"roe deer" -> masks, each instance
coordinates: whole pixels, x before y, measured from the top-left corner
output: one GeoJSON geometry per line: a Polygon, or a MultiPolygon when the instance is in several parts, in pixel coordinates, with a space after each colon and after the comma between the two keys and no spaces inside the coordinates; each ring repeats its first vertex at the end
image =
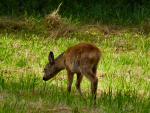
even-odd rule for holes
{"type": "Polygon", "coordinates": [[[98,82],[98,78],[96,76],[97,66],[101,56],[101,51],[94,45],[87,43],[81,43],[67,49],[64,53],[63,53],[59,55],[55,60],[53,52],[50,52],[49,55],[48,60],[49,58],[49,63],[45,66],[44,71],[44,73],[43,80],[46,81],[50,79],[56,75],[59,72],[64,69],[68,70],[67,71],[68,77],[68,88],[67,86],[68,92],[71,92],[71,88],[73,80],[73,77],[76,72],[77,76],[76,87],[80,94],[82,95],[80,87],[80,84],[82,80],[84,74],[91,82],[91,90],[92,94],[94,97],[94,99],[96,99],[96,95],[98,82]]]}

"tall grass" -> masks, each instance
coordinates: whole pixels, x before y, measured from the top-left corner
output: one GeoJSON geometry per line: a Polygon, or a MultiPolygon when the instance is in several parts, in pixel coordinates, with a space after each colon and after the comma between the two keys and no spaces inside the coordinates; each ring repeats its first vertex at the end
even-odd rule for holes
{"type": "Polygon", "coordinates": [[[89,113],[93,112],[122,113],[150,113],[149,105],[150,107],[150,65],[149,67],[150,61],[149,57],[150,47],[150,36],[138,35],[138,37],[134,37],[134,34],[130,33],[125,33],[121,36],[111,36],[108,38],[98,39],[97,37],[93,43],[89,38],[79,39],[77,34],[77,37],[67,39],[61,38],[57,40],[41,37],[37,35],[29,33],[30,34],[12,33],[4,33],[0,35],[0,102],[0,112],[4,113],[19,112],[40,112],[38,113],[45,112],[81,112],[89,113]],[[66,89],[67,83],[66,71],[63,71],[60,73],[52,80],[45,82],[42,79],[43,73],[43,69],[48,60],[47,56],[52,49],[57,57],[58,55],[69,47],[83,41],[86,42],[90,42],[95,44],[102,49],[103,56],[99,65],[98,70],[98,74],[99,82],[97,103],[95,107],[91,99],[90,89],[90,85],[89,81],[85,77],[82,83],[82,87],[83,93],[85,100],[79,95],[75,87],[75,83],[76,77],[74,79],[72,94],[68,94],[66,89]],[[104,75],[103,77],[100,75],[104,75]]]}

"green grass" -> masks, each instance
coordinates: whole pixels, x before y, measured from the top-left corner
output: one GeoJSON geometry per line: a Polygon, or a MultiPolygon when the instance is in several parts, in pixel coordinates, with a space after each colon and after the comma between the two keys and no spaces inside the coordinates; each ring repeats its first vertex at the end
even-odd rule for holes
{"type": "Polygon", "coordinates": [[[61,113],[72,112],[76,113],[80,112],[91,113],[91,112],[106,113],[150,113],[150,36],[138,35],[131,33],[124,33],[120,36],[112,35],[108,38],[103,38],[102,36],[92,39],[88,37],[82,37],[78,35],[74,37],[66,39],[67,38],[62,38],[55,40],[41,36],[30,33],[7,33],[5,32],[0,34],[0,113],[9,113],[13,112],[20,113],[26,113],[34,112],[38,113],[47,112],[54,113],[56,112],[61,113]],[[97,104],[94,106],[92,103],[90,92],[90,84],[88,80],[84,77],[82,84],[82,89],[84,96],[86,100],[83,99],[78,93],[75,87],[76,76],[74,80],[72,93],[68,94],[66,89],[67,85],[67,80],[66,71],[61,72],[52,80],[45,82],[42,79],[43,73],[43,69],[45,65],[48,61],[48,55],[50,50],[54,51],[56,57],[57,56],[69,47],[83,41],[86,42],[90,42],[96,44],[102,50],[103,54],[101,61],[98,68],[98,75],[99,80],[98,93],[97,104]],[[103,77],[99,76],[103,74],[103,77]]]}

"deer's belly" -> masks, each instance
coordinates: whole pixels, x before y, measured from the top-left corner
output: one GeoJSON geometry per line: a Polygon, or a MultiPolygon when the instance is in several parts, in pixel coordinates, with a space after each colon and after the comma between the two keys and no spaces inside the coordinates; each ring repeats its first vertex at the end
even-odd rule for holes
{"type": "Polygon", "coordinates": [[[66,69],[68,69],[72,72],[75,73],[79,73],[81,69],[80,70],[80,66],[78,62],[69,62],[67,63],[66,64],[66,69]]]}

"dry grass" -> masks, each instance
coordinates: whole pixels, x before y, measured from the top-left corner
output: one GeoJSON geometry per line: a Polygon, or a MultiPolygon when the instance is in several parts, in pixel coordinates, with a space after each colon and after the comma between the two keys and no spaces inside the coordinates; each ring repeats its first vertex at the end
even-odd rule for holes
{"type": "Polygon", "coordinates": [[[25,19],[17,20],[13,18],[0,18],[0,30],[5,30],[3,29],[13,31],[28,30],[32,30],[34,26],[34,23],[30,21],[27,19],[25,19]]]}
{"type": "Polygon", "coordinates": [[[140,30],[142,33],[147,35],[150,34],[150,18],[149,20],[145,21],[142,26],[140,30]]]}
{"type": "Polygon", "coordinates": [[[75,30],[75,27],[67,22],[67,21],[58,14],[61,4],[60,4],[57,9],[58,10],[55,10],[51,13],[46,16],[45,19],[45,24],[48,31],[51,37],[57,37],[55,38],[60,37],[69,37],[71,36],[71,32],[72,34],[75,30]]]}
{"type": "Polygon", "coordinates": [[[38,34],[43,34],[43,32],[46,37],[58,38],[63,37],[67,38],[68,37],[77,36],[74,34],[80,35],[80,37],[86,37],[97,38],[101,37],[108,38],[112,36],[112,35],[117,36],[122,36],[122,34],[129,33],[135,34],[135,38],[136,36],[137,38],[138,34],[143,34],[149,36],[150,32],[150,21],[148,20],[144,22],[139,26],[126,26],[108,25],[97,24],[91,25],[83,25],[77,26],[76,24],[78,23],[73,23],[70,21],[64,18],[59,15],[59,11],[61,4],[60,4],[57,9],[52,12],[46,16],[45,15],[44,22],[42,18],[42,21],[38,22],[34,19],[28,18],[17,19],[13,18],[3,17],[0,18],[0,30],[2,31],[6,30],[15,32],[16,31],[26,30],[27,31],[31,31],[35,33],[37,31],[38,34]]]}

